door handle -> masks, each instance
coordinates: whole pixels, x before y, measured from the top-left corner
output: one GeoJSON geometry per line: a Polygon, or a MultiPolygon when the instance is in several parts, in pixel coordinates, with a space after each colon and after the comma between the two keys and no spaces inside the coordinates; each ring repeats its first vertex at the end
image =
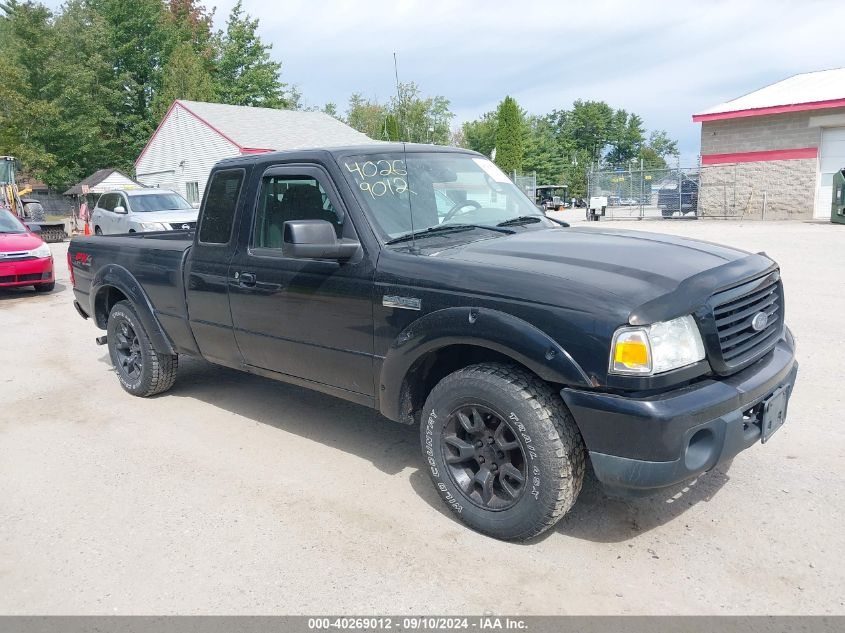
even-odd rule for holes
{"type": "Polygon", "coordinates": [[[256,284],[256,273],[243,272],[235,275],[240,286],[247,287],[254,287],[256,284]]]}

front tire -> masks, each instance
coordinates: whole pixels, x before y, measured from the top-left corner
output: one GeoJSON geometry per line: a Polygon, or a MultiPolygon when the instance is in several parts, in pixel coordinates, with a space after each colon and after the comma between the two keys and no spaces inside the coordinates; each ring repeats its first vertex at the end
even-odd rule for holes
{"type": "Polygon", "coordinates": [[[470,366],[449,375],[438,383],[427,399],[421,426],[422,451],[431,477],[442,498],[465,524],[482,533],[505,540],[522,541],[536,536],[553,526],[573,505],[580,491],[585,470],[586,454],[582,439],[573,419],[560,398],[544,381],[521,369],[497,363],[470,366]]]}
{"type": "Polygon", "coordinates": [[[51,282],[46,284],[38,284],[34,286],[35,292],[40,293],[48,293],[53,291],[55,287],[55,282],[51,282]]]}
{"type": "Polygon", "coordinates": [[[120,301],[114,305],[109,315],[107,330],[108,349],[113,366],[123,389],[134,396],[147,397],[161,393],[171,388],[175,380],[178,366],[178,356],[160,353],[155,350],[133,306],[127,301],[120,301]]]}

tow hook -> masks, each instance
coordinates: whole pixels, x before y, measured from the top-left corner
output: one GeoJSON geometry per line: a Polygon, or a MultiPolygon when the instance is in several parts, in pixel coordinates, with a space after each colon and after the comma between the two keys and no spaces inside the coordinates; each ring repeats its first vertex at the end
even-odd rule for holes
{"type": "Polygon", "coordinates": [[[107,344],[107,336],[103,335],[105,336],[95,337],[95,341],[98,346],[101,346],[107,344]]]}

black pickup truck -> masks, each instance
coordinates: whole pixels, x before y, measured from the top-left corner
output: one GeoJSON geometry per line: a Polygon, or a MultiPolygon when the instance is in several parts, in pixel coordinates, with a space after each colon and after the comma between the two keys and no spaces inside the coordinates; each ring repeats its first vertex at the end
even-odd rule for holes
{"type": "Polygon", "coordinates": [[[782,425],[797,372],[793,338],[784,321],[784,296],[778,265],[768,257],[691,239],[605,228],[571,228],[548,219],[487,158],[469,151],[421,145],[375,144],[356,147],[261,154],[224,160],[211,170],[196,230],[73,239],[68,254],[77,311],[103,329],[115,372],[126,392],[147,397],[172,388],[179,355],[194,356],[266,377],[305,386],[371,407],[395,422],[420,425],[422,459],[441,497],[466,524],[501,539],[525,540],[552,526],[576,502],[588,460],[602,484],[618,491],[645,491],[669,486],[701,474],[756,443],[765,441],[782,425]]]}

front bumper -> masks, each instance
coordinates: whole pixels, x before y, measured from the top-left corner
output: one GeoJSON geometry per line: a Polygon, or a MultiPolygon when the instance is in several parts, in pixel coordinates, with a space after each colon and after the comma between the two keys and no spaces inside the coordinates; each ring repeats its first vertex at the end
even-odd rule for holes
{"type": "Polygon", "coordinates": [[[44,258],[34,258],[0,263],[0,287],[24,286],[54,282],[54,268],[52,256],[44,258]]]}
{"type": "Polygon", "coordinates": [[[596,476],[608,488],[632,491],[663,488],[694,477],[733,457],[762,438],[759,404],[783,386],[790,395],[796,379],[798,367],[794,354],[794,342],[788,330],[773,351],[743,371],[723,379],[706,379],[672,391],[642,398],[636,398],[564,388],[561,395],[575,418],[588,449],[596,476]]]}

